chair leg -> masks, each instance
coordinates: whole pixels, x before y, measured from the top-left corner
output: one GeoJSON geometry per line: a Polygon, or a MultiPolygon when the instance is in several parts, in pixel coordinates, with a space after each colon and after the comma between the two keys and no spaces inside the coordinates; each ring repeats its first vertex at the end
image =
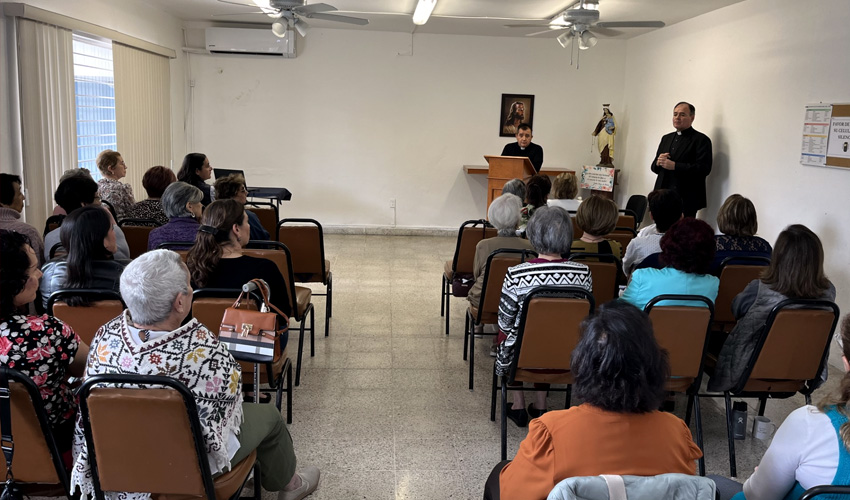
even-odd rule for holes
{"type": "Polygon", "coordinates": [[[490,419],[491,421],[495,421],[496,396],[497,392],[498,374],[497,376],[494,365],[492,384],[491,391],[491,396],[490,419]]]}
{"type": "Polygon", "coordinates": [[[732,478],[737,478],[737,470],[735,454],[735,449],[733,431],[733,424],[731,406],[731,395],[727,390],[724,394],[726,414],[727,436],[729,450],[730,468],[730,474],[732,478]]]}
{"type": "Polygon", "coordinates": [[[688,400],[688,404],[686,410],[685,421],[686,425],[690,426],[690,422],[692,410],[692,407],[694,399],[694,395],[689,395],[688,400]]]}
{"type": "Polygon", "coordinates": [[[311,306],[310,311],[310,328],[309,326],[310,334],[310,356],[314,358],[315,350],[315,308],[311,306]]]}
{"type": "Polygon", "coordinates": [[[451,292],[447,292],[445,300],[445,333],[448,337],[450,330],[450,304],[451,292]]]}
{"type": "Polygon", "coordinates": [[[465,316],[465,326],[464,337],[463,356],[463,360],[468,360],[467,355],[469,340],[470,331],[473,326],[470,320],[471,319],[468,311],[465,316]]]}
{"type": "Polygon", "coordinates": [[[767,397],[765,396],[766,397],[759,398],[759,403],[758,416],[764,416],[765,408],[766,410],[767,397]]]}
{"type": "Polygon", "coordinates": [[[300,381],[304,344],[304,338],[305,330],[304,317],[299,326],[299,343],[297,357],[296,373],[295,382],[295,386],[300,386],[300,381]]]}
{"type": "Polygon", "coordinates": [[[440,314],[442,318],[445,314],[445,304],[446,284],[446,280],[444,275],[442,275],[441,278],[441,295],[440,299],[441,303],[441,312],[440,314]]]}
{"type": "MultiPolygon", "coordinates": [[[[254,479],[253,494],[252,498],[255,500],[262,500],[261,475],[261,471],[259,462],[256,462],[253,468],[254,479]]],[[[251,498],[250,496],[245,498],[251,498]]]]}
{"type": "Polygon", "coordinates": [[[569,409],[571,406],[571,401],[572,385],[570,384],[569,383],[565,392],[566,396],[565,397],[565,409],[569,409]]]}
{"type": "Polygon", "coordinates": [[[507,452],[507,445],[506,440],[507,426],[506,422],[507,418],[507,393],[506,378],[502,376],[501,383],[501,427],[500,431],[501,441],[501,460],[506,460],[507,452]]]}
{"type": "Polygon", "coordinates": [[[811,398],[810,394],[805,394],[805,397],[806,405],[811,405],[811,398]]]}
{"type": "Polygon", "coordinates": [[[292,424],[292,403],[293,397],[292,374],[292,366],[291,362],[288,362],[286,368],[286,379],[287,387],[286,391],[287,395],[287,414],[286,418],[287,424],[292,424]]]}
{"type": "MultiPolygon", "coordinates": [[[[691,398],[693,402],[693,408],[696,430],[696,441],[698,446],[703,453],[703,456],[698,461],[698,471],[700,476],[705,476],[705,465],[704,448],[702,426],[700,404],[698,396],[692,395],[691,398]]],[[[690,404],[688,409],[690,412],[690,404]]]]}
{"type": "Polygon", "coordinates": [[[473,390],[474,380],[473,382],[474,374],[474,359],[475,355],[474,346],[474,342],[475,338],[473,332],[468,332],[467,335],[469,339],[469,359],[468,363],[469,367],[469,391],[473,390]]]}
{"type": "Polygon", "coordinates": [[[327,337],[329,336],[329,323],[331,316],[331,290],[330,279],[326,287],[326,295],[325,293],[326,300],[325,323],[325,327],[324,336],[327,337]]]}
{"type": "Polygon", "coordinates": [[[332,292],[333,288],[332,279],[332,274],[330,271],[328,274],[328,281],[326,286],[328,317],[332,317],[332,309],[333,303],[332,296],[333,298],[332,292]]]}

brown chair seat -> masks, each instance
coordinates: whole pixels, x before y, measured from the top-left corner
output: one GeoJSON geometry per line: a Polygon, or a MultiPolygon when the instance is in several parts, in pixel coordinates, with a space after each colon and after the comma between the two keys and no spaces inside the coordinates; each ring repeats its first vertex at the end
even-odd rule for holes
{"type": "MultiPolygon", "coordinates": [[[[250,472],[256,462],[256,450],[253,450],[248,456],[229,471],[219,476],[214,478],[214,487],[216,498],[221,500],[230,499],[237,493],[244,483],[246,477],[250,472]]],[[[199,500],[199,497],[195,495],[180,495],[158,494],[151,497],[157,500],[199,500]]]]}
{"type": "Polygon", "coordinates": [[[308,288],[304,287],[296,286],[295,290],[297,313],[297,317],[304,317],[308,309],[311,304],[312,294],[312,290],[308,288]]]}
{"type": "Polygon", "coordinates": [[[326,272],[325,270],[324,276],[321,272],[307,273],[294,273],[296,278],[297,282],[304,283],[326,283],[329,278],[331,274],[330,267],[330,260],[324,259],[326,272]]]}

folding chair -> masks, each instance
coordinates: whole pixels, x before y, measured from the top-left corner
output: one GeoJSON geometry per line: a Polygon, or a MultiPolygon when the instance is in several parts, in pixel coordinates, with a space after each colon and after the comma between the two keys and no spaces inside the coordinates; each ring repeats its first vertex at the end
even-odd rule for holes
{"type": "Polygon", "coordinates": [[[494,367],[491,395],[491,421],[495,421],[496,388],[499,378],[501,382],[501,459],[506,461],[507,449],[507,390],[525,390],[521,387],[507,387],[512,382],[529,382],[566,385],[566,388],[551,388],[547,390],[566,393],[565,409],[570,407],[572,378],[570,365],[572,352],[580,339],[580,323],[595,310],[594,296],[581,287],[563,287],[543,286],[533,289],[524,299],[517,337],[514,347],[514,356],[507,376],[497,377],[494,367]]]}
{"type": "Polygon", "coordinates": [[[600,305],[618,297],[619,293],[618,283],[618,279],[622,272],[622,262],[616,256],[609,254],[605,254],[577,252],[569,255],[569,261],[579,261],[589,267],[593,282],[593,295],[596,304],[600,305]]]}
{"type": "Polygon", "coordinates": [[[729,332],[737,321],[733,314],[731,308],[733,299],[744,290],[751,281],[758,279],[765,269],[770,263],[770,259],[764,257],[747,256],[743,257],[728,257],[721,262],[719,275],[720,281],[716,305],[716,314],[714,320],[714,330],[729,332]]]}
{"type": "Polygon", "coordinates": [[[474,273],[473,266],[476,246],[480,240],[497,236],[497,230],[484,219],[465,221],[460,227],[458,233],[455,252],[452,260],[445,262],[443,274],[441,278],[441,316],[445,316],[445,333],[449,336],[450,324],[450,298],[453,294],[452,287],[452,281],[456,275],[467,275],[471,278],[474,273]]]}
{"type": "Polygon", "coordinates": [[[45,228],[42,236],[45,236],[50,232],[61,226],[62,223],[66,215],[59,214],[57,215],[52,215],[48,217],[45,223],[45,228]]]}
{"type": "MultiPolygon", "coordinates": [[[[487,259],[484,273],[482,277],[482,288],[479,306],[469,305],[466,313],[464,341],[464,359],[469,361],[469,389],[473,391],[474,383],[474,353],[475,327],[484,324],[497,324],[499,305],[501,298],[501,292],[505,276],[508,268],[524,262],[529,255],[537,255],[535,251],[520,249],[498,249],[490,254],[487,259]]],[[[494,335],[496,334],[481,333],[481,335],[494,335]]]]}
{"type": "Polygon", "coordinates": [[[620,209],[619,212],[621,212],[615,227],[631,228],[636,231],[637,229],[637,218],[635,214],[631,210],[627,209],[620,209]]]}
{"type": "MultiPolygon", "coordinates": [[[[669,392],[684,393],[688,395],[688,406],[685,420],[686,424],[690,424],[691,408],[695,417],[695,436],[697,445],[704,451],[701,415],[698,395],[704,368],[704,356],[708,341],[714,310],[713,303],[705,296],[693,295],[666,294],[657,296],[650,300],[644,309],[651,319],[655,337],[661,348],[668,352],[671,373],[665,388],[669,392]],[[664,301],[675,301],[676,305],[664,305],[664,301]]],[[[704,456],[699,459],[699,475],[705,476],[705,462],[704,456]]]]}
{"type": "Polygon", "coordinates": [[[626,251],[629,244],[637,235],[636,231],[630,227],[620,227],[618,226],[610,233],[604,236],[607,239],[617,241],[621,246],[623,255],[626,255],[626,251]]]}
{"type": "Polygon", "coordinates": [[[648,207],[648,201],[646,196],[637,194],[630,196],[626,204],[626,210],[630,210],[635,216],[635,229],[637,229],[643,221],[648,207]]]}
{"type": "Polygon", "coordinates": [[[326,288],[325,293],[312,293],[317,296],[326,296],[325,327],[324,335],[329,336],[329,321],[332,316],[333,294],[332,274],[330,266],[330,261],[325,258],[323,231],[321,224],[313,219],[288,218],[279,222],[276,228],[276,240],[284,244],[290,251],[294,278],[300,283],[322,283],[326,288]]]}
{"type": "MultiPolygon", "coordinates": [[[[254,380],[254,393],[266,392],[258,387],[262,384],[267,384],[275,393],[275,405],[280,411],[282,403],[282,394],[286,392],[287,402],[287,423],[292,423],[292,366],[291,361],[288,357],[288,345],[283,350],[276,362],[263,364],[263,369],[256,372],[254,363],[239,361],[243,375],[243,380],[254,380]]],[[[231,307],[240,293],[240,289],[212,288],[202,288],[193,291],[192,316],[218,336],[225,309],[231,307]]],[[[261,299],[252,293],[248,300],[242,302],[241,308],[250,308],[256,310],[261,299]]]]}
{"type": "Polygon", "coordinates": [[[182,382],[167,376],[112,374],[88,377],[78,391],[81,417],[96,500],[105,500],[104,492],[145,492],[157,497],[205,497],[209,500],[239,498],[250,473],[254,469],[254,499],[261,500],[260,480],[255,451],[230,470],[213,479],[210,469],[196,403],[192,394],[182,382]],[[102,386],[121,384],[121,388],[102,386]]]}
{"type": "Polygon", "coordinates": [[[47,308],[48,314],[56,317],[71,326],[74,331],[78,334],[83,342],[90,345],[96,333],[100,327],[121,314],[126,307],[119,293],[112,290],[94,289],[61,289],[52,293],[48,299],[47,308]],[[90,306],[70,306],[64,300],[70,297],[84,297],[90,300],[90,306]]]}
{"type": "MultiPolygon", "coordinates": [[[[61,453],[55,441],[39,389],[31,379],[19,371],[0,365],[0,406],[7,406],[11,416],[11,437],[14,443],[13,476],[26,496],[63,496],[70,498],[70,481],[62,460],[61,453]]],[[[4,458],[0,467],[0,473],[6,478],[7,464],[4,458]]],[[[8,434],[7,429],[1,429],[4,437],[8,434]]]]}
{"type": "Polygon", "coordinates": [[[291,254],[289,248],[280,242],[266,241],[258,241],[250,243],[258,243],[270,248],[243,248],[243,254],[259,258],[264,258],[270,260],[276,264],[286,282],[288,288],[287,293],[291,302],[291,318],[299,322],[299,342],[296,368],[295,385],[299,387],[302,361],[305,331],[309,330],[310,336],[310,356],[313,357],[315,353],[315,310],[311,301],[312,297],[312,290],[305,287],[296,286],[291,254]],[[307,326],[307,318],[309,314],[309,326],[307,326]]]}
{"type": "Polygon", "coordinates": [[[262,226],[269,233],[270,238],[274,238],[277,230],[279,219],[279,212],[276,204],[269,202],[263,202],[251,201],[247,204],[246,208],[250,209],[258,218],[262,226]]]}
{"type": "MultiPolygon", "coordinates": [[[[731,397],[759,398],[758,416],[763,416],[768,398],[790,398],[798,392],[805,396],[806,404],[811,404],[811,394],[820,384],[820,375],[827,361],[830,345],[839,316],[839,308],[834,302],[815,299],[787,299],[776,305],[771,311],[762,328],[752,354],[745,367],[742,377],[734,387],[721,395],[725,400],[731,477],[737,477],[737,469],[733,433],[731,397]]],[[[720,394],[704,393],[699,397],[720,397],[720,394]]]]}
{"type": "Polygon", "coordinates": [[[128,245],[131,259],[134,259],[147,251],[148,239],[151,231],[160,225],[154,219],[126,218],[118,222],[118,226],[121,227],[128,245]]]}
{"type": "Polygon", "coordinates": [[[831,494],[838,495],[845,495],[850,496],[850,486],[824,485],[813,487],[805,491],[799,500],[810,500],[818,496],[831,494]]]}

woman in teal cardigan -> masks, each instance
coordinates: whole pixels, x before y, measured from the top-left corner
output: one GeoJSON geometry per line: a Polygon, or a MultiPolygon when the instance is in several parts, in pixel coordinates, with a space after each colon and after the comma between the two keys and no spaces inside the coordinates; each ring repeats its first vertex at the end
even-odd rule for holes
{"type": "MultiPolygon", "coordinates": [[[[644,268],[635,270],[628,285],[620,299],[630,303],[642,310],[650,300],[659,295],[668,294],[682,294],[703,296],[714,302],[718,293],[719,279],[707,273],[716,251],[714,233],[710,226],[701,220],[690,218],[684,218],[675,223],[664,235],[660,242],[662,252],[659,260],[667,267],[662,269],[644,268]]],[[[663,301],[662,305],[694,305],[692,302],[663,301]]]]}

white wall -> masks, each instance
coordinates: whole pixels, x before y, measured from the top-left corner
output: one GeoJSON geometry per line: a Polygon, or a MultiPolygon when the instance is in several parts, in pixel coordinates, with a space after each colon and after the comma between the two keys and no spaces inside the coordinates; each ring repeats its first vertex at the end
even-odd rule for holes
{"type": "Polygon", "coordinates": [[[190,55],[189,65],[194,85],[194,104],[188,115],[194,131],[189,140],[196,150],[208,154],[213,167],[245,169],[249,185],[284,186],[294,192],[292,201],[284,205],[284,216],[311,216],[329,225],[429,227],[457,227],[461,221],[486,215],[486,176],[468,176],[461,171],[464,164],[485,164],[483,154],[498,154],[510,139],[497,136],[501,93],[535,94],[534,140],[545,148],[545,165],[571,167],[598,162],[598,154],[591,151],[591,133],[601,113],[601,104],[609,101],[615,114],[622,109],[624,42],[603,40],[592,50],[584,52],[579,72],[569,66],[569,53],[552,40],[517,38],[406,34],[312,29],[305,40],[299,38],[297,59],[273,59],[257,57],[190,55]],[[389,205],[389,198],[397,198],[397,219],[389,205]]]}
{"type": "MultiPolygon", "coordinates": [[[[184,103],[185,56],[182,51],[183,37],[181,20],[149,5],[144,0],[69,0],[65,1],[47,0],[24,0],[23,3],[124,33],[131,36],[173,49],[177,52],[177,58],[171,60],[172,128],[174,168],[178,169],[185,153],[185,136],[183,115],[184,103]]],[[[0,39],[5,50],[0,50],[0,68],[4,68],[0,77],[0,111],[2,115],[0,138],[0,167],[4,172],[10,169],[10,143],[8,122],[9,110],[6,50],[6,28],[14,19],[2,16],[2,9],[0,9],[0,39]]],[[[126,158],[131,168],[148,168],[152,165],[132,165],[132,158],[126,158]]],[[[1,4],[14,0],[0,0],[1,4]]]]}
{"type": "Polygon", "coordinates": [[[631,40],[627,43],[625,94],[626,111],[620,123],[627,134],[626,187],[629,192],[649,192],[656,178],[648,169],[661,135],[673,130],[670,122],[673,105],[682,99],[692,102],[697,109],[694,127],[710,136],[714,145],[714,167],[709,180],[709,207],[702,216],[713,224],[719,207],[727,195],[738,192],[752,199],[759,214],[759,233],[772,243],[783,228],[792,223],[804,223],[821,237],[825,248],[827,274],[838,289],[838,303],[844,313],[850,312],[850,228],[846,223],[850,170],[800,166],[801,140],[805,104],[813,103],[850,102],[850,29],[850,11],[847,0],[823,0],[802,4],[791,0],[749,0],[631,40]]]}

